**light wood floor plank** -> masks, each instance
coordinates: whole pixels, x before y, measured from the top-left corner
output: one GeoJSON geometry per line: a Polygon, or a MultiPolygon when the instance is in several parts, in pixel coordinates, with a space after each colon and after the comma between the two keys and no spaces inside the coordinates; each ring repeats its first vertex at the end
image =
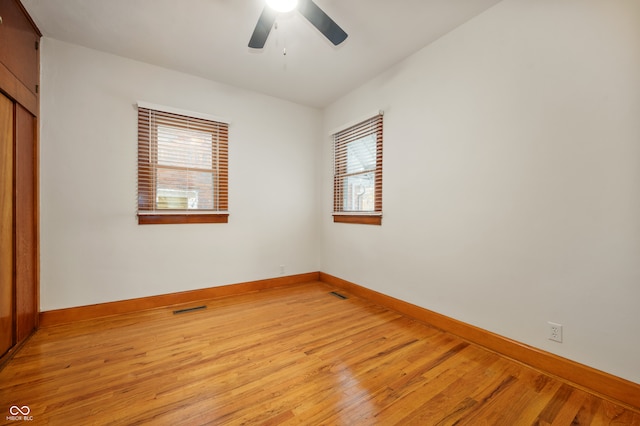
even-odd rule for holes
{"type": "Polygon", "coordinates": [[[335,288],[316,282],[200,302],[179,307],[184,308],[206,305],[204,309],[174,315],[177,306],[41,328],[0,372],[0,424],[17,424],[8,418],[10,406],[29,406],[35,424],[96,424],[133,425],[137,424],[290,425],[600,425],[611,424],[640,425],[640,414],[595,396],[422,323],[353,296],[343,300],[330,294],[335,288]]]}

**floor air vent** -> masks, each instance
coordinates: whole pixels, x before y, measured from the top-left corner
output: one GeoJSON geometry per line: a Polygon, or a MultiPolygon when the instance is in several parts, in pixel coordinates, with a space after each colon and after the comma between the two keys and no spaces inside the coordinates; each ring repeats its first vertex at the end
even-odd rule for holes
{"type": "Polygon", "coordinates": [[[174,314],[179,314],[202,310],[207,308],[205,307],[207,306],[203,305],[201,306],[200,306],[188,308],[178,310],[174,310],[173,313],[174,314]]]}
{"type": "Polygon", "coordinates": [[[335,291],[331,291],[330,294],[341,299],[348,299],[348,297],[341,294],[335,291]]]}

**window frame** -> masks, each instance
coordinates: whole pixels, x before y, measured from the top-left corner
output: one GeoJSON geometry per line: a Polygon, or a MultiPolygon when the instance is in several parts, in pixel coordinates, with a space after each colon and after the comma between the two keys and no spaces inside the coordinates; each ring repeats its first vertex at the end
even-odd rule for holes
{"type": "MultiPolygon", "coordinates": [[[[173,108],[138,102],[138,173],[137,177],[138,187],[137,217],[139,225],[154,224],[179,224],[228,223],[228,121],[207,115],[173,108]],[[157,189],[154,183],[155,177],[150,180],[148,176],[156,176],[156,170],[167,167],[158,166],[158,127],[163,126],[173,128],[190,129],[190,124],[195,122],[210,125],[212,138],[212,158],[213,196],[216,203],[212,210],[198,209],[165,209],[157,207],[157,189]],[[156,120],[151,119],[152,114],[156,120]]],[[[176,169],[190,170],[190,168],[176,167],[176,169]]]]}
{"type": "Polygon", "coordinates": [[[334,170],[333,201],[333,223],[339,223],[382,225],[382,208],[383,142],[383,112],[381,111],[367,118],[333,133],[333,166],[334,170]],[[347,177],[355,175],[346,172],[347,166],[346,146],[351,143],[373,135],[376,141],[375,168],[361,171],[355,174],[374,173],[374,210],[344,210],[344,182],[347,177]]]}

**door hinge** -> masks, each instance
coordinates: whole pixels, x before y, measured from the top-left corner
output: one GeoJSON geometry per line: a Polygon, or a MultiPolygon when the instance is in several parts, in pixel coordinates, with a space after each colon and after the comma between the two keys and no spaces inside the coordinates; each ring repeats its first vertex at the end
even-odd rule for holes
{"type": "Polygon", "coordinates": [[[35,41],[35,50],[39,50],[39,41],[35,41]]]}
{"type": "Polygon", "coordinates": [[[36,85],[35,88],[35,93],[38,94],[39,92],[39,85],[36,85]]]}

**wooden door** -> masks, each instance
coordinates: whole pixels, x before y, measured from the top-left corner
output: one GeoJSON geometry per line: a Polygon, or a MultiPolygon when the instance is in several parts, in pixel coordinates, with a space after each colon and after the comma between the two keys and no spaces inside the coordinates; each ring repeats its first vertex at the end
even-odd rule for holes
{"type": "Polygon", "coordinates": [[[20,104],[15,105],[15,219],[15,299],[16,341],[20,342],[29,336],[36,327],[37,309],[37,233],[36,198],[37,194],[36,137],[36,118],[20,104]]]}
{"type": "MultiPolygon", "coordinates": [[[[39,53],[38,49],[39,35],[34,29],[30,20],[25,14],[24,10],[19,1],[11,0],[1,0],[0,5],[0,14],[2,21],[0,28],[0,62],[33,94],[37,94],[37,86],[39,82],[39,53]]],[[[11,96],[19,100],[15,93],[7,92],[11,96]]]]}
{"type": "Polygon", "coordinates": [[[0,93],[0,356],[6,352],[14,343],[13,329],[13,235],[13,130],[14,122],[13,117],[14,103],[0,93]]]}

